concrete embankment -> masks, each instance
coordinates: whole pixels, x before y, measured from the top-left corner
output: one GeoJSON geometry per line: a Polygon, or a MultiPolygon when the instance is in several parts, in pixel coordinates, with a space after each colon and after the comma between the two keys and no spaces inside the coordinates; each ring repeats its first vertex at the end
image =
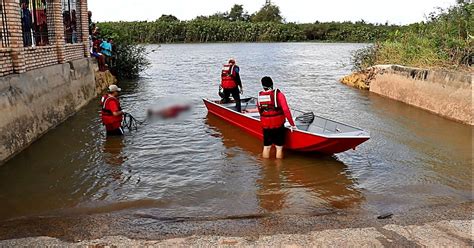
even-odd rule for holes
{"type": "Polygon", "coordinates": [[[34,141],[75,113],[97,95],[99,88],[104,88],[106,83],[110,83],[108,78],[101,81],[101,85],[96,85],[94,70],[96,66],[91,59],[79,59],[68,63],[55,65],[30,71],[20,74],[14,74],[0,78],[0,111],[3,115],[0,119],[0,164],[28,146],[34,141]]]}
{"type": "Polygon", "coordinates": [[[367,69],[363,71],[354,73],[341,79],[342,83],[361,89],[367,89],[374,93],[400,101],[426,110],[452,120],[471,125],[474,125],[473,107],[472,72],[453,72],[441,70],[434,70],[414,68],[395,65],[379,65],[367,69]]]}

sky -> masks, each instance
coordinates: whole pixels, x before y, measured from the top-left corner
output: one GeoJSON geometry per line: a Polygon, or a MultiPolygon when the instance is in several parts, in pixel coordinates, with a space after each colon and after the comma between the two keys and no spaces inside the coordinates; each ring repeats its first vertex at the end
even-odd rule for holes
{"type": "MultiPolygon", "coordinates": [[[[387,21],[391,24],[408,24],[421,21],[431,12],[435,11],[437,7],[446,8],[455,4],[455,0],[272,0],[273,3],[279,6],[283,16],[287,22],[310,23],[317,21],[358,21],[362,19],[372,23],[383,23],[387,21]]],[[[182,20],[189,20],[200,15],[210,15],[215,13],[228,11],[235,4],[242,4],[250,14],[260,9],[264,4],[266,0],[88,0],[88,7],[93,13],[93,21],[127,21],[146,20],[150,21],[158,19],[163,14],[171,14],[182,20]]]]}

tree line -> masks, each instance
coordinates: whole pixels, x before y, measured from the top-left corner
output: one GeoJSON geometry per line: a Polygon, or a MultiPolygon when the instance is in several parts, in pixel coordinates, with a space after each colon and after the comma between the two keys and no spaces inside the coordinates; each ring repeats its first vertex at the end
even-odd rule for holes
{"type": "Polygon", "coordinates": [[[331,41],[354,42],[370,42],[387,38],[391,32],[400,27],[395,25],[366,23],[362,20],[357,22],[318,22],[307,24],[285,23],[278,6],[271,4],[265,5],[258,11],[250,15],[244,10],[243,6],[235,4],[228,12],[219,13],[209,16],[199,16],[189,21],[182,21],[172,15],[163,15],[155,21],[115,22],[98,23],[102,33],[108,36],[134,43],[167,43],[190,42],[196,43],[215,42],[276,42],[299,41],[331,41]]]}
{"type": "MultiPolygon", "coordinates": [[[[456,5],[447,9],[442,9],[430,14],[426,20],[421,22],[403,26],[384,24],[371,24],[362,20],[357,22],[319,22],[304,24],[286,23],[277,5],[264,5],[257,13],[249,14],[244,10],[242,5],[234,5],[230,11],[207,16],[199,16],[189,21],[182,21],[171,15],[163,15],[155,21],[121,22],[106,22],[98,24],[102,34],[113,39],[118,43],[123,44],[166,43],[191,42],[195,43],[214,42],[268,42],[313,41],[359,42],[368,42],[374,44],[353,53],[353,60],[354,69],[360,70],[376,64],[396,64],[419,67],[465,68],[471,66],[474,62],[474,21],[472,17],[474,10],[474,3],[470,0],[457,0],[456,5]]],[[[142,46],[133,45],[141,49],[133,57],[144,58],[145,50],[142,46]]]]}

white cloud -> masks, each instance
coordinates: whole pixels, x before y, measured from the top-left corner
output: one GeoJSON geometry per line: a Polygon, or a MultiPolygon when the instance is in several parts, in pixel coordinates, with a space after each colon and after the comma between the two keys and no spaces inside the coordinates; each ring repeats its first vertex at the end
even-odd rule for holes
{"type": "MultiPolygon", "coordinates": [[[[420,21],[437,7],[445,8],[454,4],[455,0],[273,0],[280,8],[287,21],[303,23],[317,21],[357,21],[363,19],[367,22],[385,23],[386,21],[397,24],[406,24],[420,21]]],[[[155,0],[88,0],[89,8],[93,13],[93,20],[98,21],[112,21],[155,20],[163,14],[172,14],[183,20],[188,20],[200,15],[208,15],[229,10],[233,4],[243,4],[245,9],[251,13],[255,12],[264,4],[265,0],[193,0],[171,0],[167,1],[155,0]]]]}

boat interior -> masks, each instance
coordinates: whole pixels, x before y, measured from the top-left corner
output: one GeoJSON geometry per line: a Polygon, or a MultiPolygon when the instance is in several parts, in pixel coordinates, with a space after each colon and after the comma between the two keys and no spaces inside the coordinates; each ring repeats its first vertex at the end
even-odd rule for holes
{"type": "MultiPolygon", "coordinates": [[[[308,112],[296,110],[292,110],[292,114],[295,123],[298,129],[304,131],[320,135],[333,137],[344,136],[344,137],[351,136],[368,136],[368,133],[361,129],[331,120],[320,116],[316,116],[313,112],[308,112]]],[[[242,114],[256,119],[260,119],[260,115],[257,108],[257,99],[253,97],[241,99],[242,114]]],[[[235,102],[223,103],[215,101],[220,105],[231,110],[236,111],[235,102]]],[[[291,126],[286,121],[285,126],[291,126]]]]}

